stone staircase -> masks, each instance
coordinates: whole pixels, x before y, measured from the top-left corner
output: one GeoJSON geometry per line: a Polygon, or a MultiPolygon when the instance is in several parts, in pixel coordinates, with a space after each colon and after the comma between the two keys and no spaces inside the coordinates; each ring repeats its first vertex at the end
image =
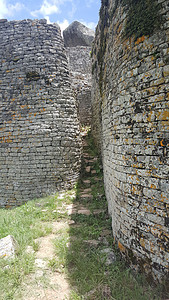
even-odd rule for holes
{"type": "MultiPolygon", "coordinates": [[[[93,189],[95,189],[100,182],[99,186],[103,186],[103,180],[102,167],[101,162],[99,156],[94,153],[92,153],[91,145],[89,145],[88,140],[90,140],[87,132],[83,132],[82,134],[81,132],[82,140],[83,151],[82,158],[81,179],[79,198],[79,202],[82,203],[88,204],[92,202],[93,200],[93,189]]],[[[97,196],[98,200],[105,196],[104,193],[99,193],[98,191],[97,196]]],[[[105,212],[105,209],[98,209],[98,213],[105,212]]],[[[95,209],[94,214],[97,214],[97,209],[95,209]]],[[[93,144],[92,147],[94,147],[93,144]]]]}

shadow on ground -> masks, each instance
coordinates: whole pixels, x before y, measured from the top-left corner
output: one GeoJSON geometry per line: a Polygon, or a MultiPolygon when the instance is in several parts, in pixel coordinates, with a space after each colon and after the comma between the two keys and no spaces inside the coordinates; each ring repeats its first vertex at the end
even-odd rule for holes
{"type": "Polygon", "coordinates": [[[93,143],[91,133],[83,133],[83,153],[81,175],[77,188],[76,195],[72,204],[67,208],[70,218],[69,241],[67,245],[64,262],[66,266],[69,283],[71,287],[70,299],[80,299],[101,300],[105,299],[134,300],[138,299],[142,300],[155,299],[166,299],[165,295],[163,297],[159,287],[154,288],[149,286],[143,276],[137,276],[131,273],[130,269],[126,267],[124,263],[121,259],[114,243],[111,227],[111,220],[107,210],[107,204],[104,192],[102,166],[96,150],[93,143]]]}
{"type": "Polygon", "coordinates": [[[83,153],[81,175],[77,187],[69,191],[63,191],[45,198],[30,201],[24,205],[9,211],[1,209],[0,218],[0,237],[4,237],[10,234],[15,238],[19,246],[19,250],[15,258],[11,260],[0,259],[0,288],[1,292],[0,299],[7,300],[40,300],[84,300],[102,300],[106,299],[119,300],[158,300],[167,299],[167,293],[160,287],[149,286],[143,276],[137,276],[131,272],[120,258],[118,251],[115,246],[111,228],[111,219],[107,211],[107,204],[104,192],[103,181],[102,166],[96,150],[93,143],[91,133],[82,132],[83,144],[83,153]]]}

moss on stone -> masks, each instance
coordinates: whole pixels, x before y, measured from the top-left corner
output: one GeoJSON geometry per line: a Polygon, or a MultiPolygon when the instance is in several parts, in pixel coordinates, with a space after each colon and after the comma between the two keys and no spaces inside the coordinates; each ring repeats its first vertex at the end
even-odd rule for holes
{"type": "Polygon", "coordinates": [[[155,32],[154,31],[159,29],[163,22],[162,16],[160,15],[160,11],[161,5],[155,0],[122,0],[122,6],[126,6],[127,12],[127,18],[124,30],[124,36],[128,38],[132,36],[135,36],[135,40],[136,39],[144,35],[151,35],[155,32]]]}
{"type": "Polygon", "coordinates": [[[40,79],[40,75],[35,71],[30,72],[26,73],[26,77],[28,81],[34,80],[35,81],[39,80],[40,79]]]}

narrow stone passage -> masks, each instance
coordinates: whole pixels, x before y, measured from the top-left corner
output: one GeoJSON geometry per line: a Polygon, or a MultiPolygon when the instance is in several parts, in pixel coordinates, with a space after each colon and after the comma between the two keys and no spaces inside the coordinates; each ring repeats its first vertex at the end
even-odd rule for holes
{"type": "MultiPolygon", "coordinates": [[[[107,211],[107,203],[104,192],[102,165],[94,145],[92,137],[90,132],[82,131],[83,148],[83,152],[81,174],[77,186],[71,190],[61,191],[49,197],[38,199],[28,203],[22,207],[10,212],[15,214],[17,227],[21,213],[26,220],[25,225],[23,217],[21,218],[23,227],[27,226],[25,231],[18,232],[21,235],[20,246],[23,245],[25,237],[27,242],[14,262],[14,264],[4,265],[4,274],[8,280],[5,284],[15,288],[11,293],[12,297],[10,299],[17,300],[100,300],[108,299],[119,300],[125,299],[138,300],[166,300],[167,298],[157,289],[153,288],[143,281],[125,265],[118,252],[115,246],[111,226],[111,219],[107,211]],[[9,277],[15,273],[17,267],[19,271],[16,275],[15,281],[9,277]],[[21,265],[18,264],[18,260],[21,260],[21,265]]],[[[1,299],[9,299],[4,297],[1,299]]]]}
{"type": "MultiPolygon", "coordinates": [[[[77,196],[72,193],[72,203],[68,204],[64,201],[65,193],[63,192],[59,195],[61,199],[63,198],[62,206],[57,211],[63,216],[63,220],[52,222],[52,233],[46,236],[41,237],[35,240],[35,242],[38,246],[38,250],[35,252],[31,246],[27,246],[27,252],[35,254],[35,268],[34,273],[29,274],[26,280],[22,286],[22,294],[24,300],[34,300],[39,299],[44,300],[48,299],[51,300],[58,299],[60,300],[65,299],[69,299],[72,289],[70,285],[70,274],[64,271],[65,266],[60,263],[58,263],[57,269],[51,268],[52,262],[56,262],[57,257],[54,245],[54,241],[62,237],[67,232],[69,236],[66,246],[71,252],[71,244],[81,237],[75,235],[71,235],[71,231],[81,227],[80,224],[73,219],[79,216],[86,217],[95,216],[106,213],[106,208],[96,208],[92,207],[93,195],[93,188],[99,181],[102,186],[102,177],[99,169],[99,178],[96,169],[96,164],[98,165],[99,158],[96,156],[90,155],[90,147],[86,140],[87,132],[82,133],[83,145],[82,170],[81,169],[80,188],[77,196]]],[[[115,256],[112,250],[108,246],[107,236],[111,236],[111,231],[105,228],[101,233],[99,239],[83,239],[82,242],[90,248],[96,248],[101,244],[105,245],[107,248],[101,251],[108,256],[105,264],[109,265],[115,260],[115,256]]],[[[93,295],[96,293],[97,287],[86,294],[86,299],[93,297],[92,299],[96,299],[93,295]]],[[[98,194],[98,202],[105,194],[98,194]]],[[[108,288],[104,286],[104,292],[108,288]]],[[[88,224],[84,224],[85,229],[88,224]]],[[[106,299],[109,299],[108,294],[106,299]]]]}

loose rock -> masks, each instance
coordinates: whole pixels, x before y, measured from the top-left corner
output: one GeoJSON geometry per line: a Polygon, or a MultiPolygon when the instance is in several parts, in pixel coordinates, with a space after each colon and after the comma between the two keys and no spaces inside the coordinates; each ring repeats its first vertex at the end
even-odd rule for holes
{"type": "Polygon", "coordinates": [[[16,241],[13,236],[9,235],[5,237],[0,240],[0,258],[14,258],[18,249],[18,245],[16,241]]]}

